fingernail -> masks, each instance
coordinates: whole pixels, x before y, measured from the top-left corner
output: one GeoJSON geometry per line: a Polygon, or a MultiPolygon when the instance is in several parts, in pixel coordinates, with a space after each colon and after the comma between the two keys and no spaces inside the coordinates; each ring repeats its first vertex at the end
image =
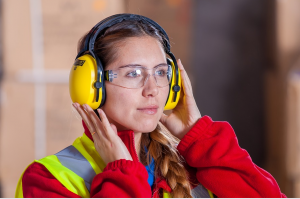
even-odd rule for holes
{"type": "Polygon", "coordinates": [[[87,110],[87,106],[88,105],[84,104],[82,105],[85,110],[87,110]]]}
{"type": "Polygon", "coordinates": [[[76,110],[78,107],[79,106],[75,103],[72,103],[73,106],[76,110]]]}

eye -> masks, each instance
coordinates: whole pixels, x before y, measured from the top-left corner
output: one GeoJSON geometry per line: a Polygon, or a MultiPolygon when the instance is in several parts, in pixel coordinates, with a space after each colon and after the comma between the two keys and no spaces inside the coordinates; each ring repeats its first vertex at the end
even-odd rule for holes
{"type": "Polygon", "coordinates": [[[155,74],[158,76],[163,77],[169,74],[169,72],[168,68],[161,68],[157,70],[156,69],[155,74]]]}
{"type": "Polygon", "coordinates": [[[137,69],[134,70],[130,72],[128,72],[126,76],[129,77],[133,77],[131,78],[138,77],[141,75],[141,70],[137,69]]]}
{"type": "Polygon", "coordinates": [[[158,70],[157,72],[156,70],[156,75],[160,76],[164,76],[166,73],[166,71],[162,70],[158,70]]]}

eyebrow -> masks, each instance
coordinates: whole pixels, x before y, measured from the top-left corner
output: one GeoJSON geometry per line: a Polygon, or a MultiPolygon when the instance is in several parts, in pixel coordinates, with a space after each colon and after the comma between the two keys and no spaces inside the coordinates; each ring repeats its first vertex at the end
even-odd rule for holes
{"type": "MultiPolygon", "coordinates": [[[[121,66],[117,69],[129,67],[133,67],[146,68],[147,70],[147,67],[145,67],[139,64],[126,64],[128,65],[121,66]]],[[[157,68],[163,66],[168,66],[168,64],[166,63],[161,63],[152,68],[157,68]]]]}

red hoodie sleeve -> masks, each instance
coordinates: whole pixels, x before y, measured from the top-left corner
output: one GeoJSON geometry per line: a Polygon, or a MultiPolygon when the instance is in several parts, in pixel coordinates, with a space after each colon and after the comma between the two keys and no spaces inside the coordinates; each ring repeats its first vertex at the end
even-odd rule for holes
{"type": "Polygon", "coordinates": [[[91,197],[96,197],[100,198],[105,197],[105,198],[114,197],[120,197],[125,198],[129,197],[134,198],[151,198],[152,193],[151,188],[147,181],[148,177],[147,171],[143,164],[139,162],[121,159],[110,163],[106,166],[102,173],[99,174],[94,178],[91,189],[91,197]]]}
{"type": "MultiPolygon", "coordinates": [[[[148,174],[145,168],[140,162],[136,162],[125,160],[118,160],[108,164],[102,173],[95,176],[91,186],[91,190],[90,197],[123,197],[121,198],[130,197],[145,197],[150,198],[152,193],[151,188],[147,181],[148,177],[148,174]]],[[[80,196],[70,191],[61,184],[44,166],[38,163],[34,163],[28,167],[24,174],[22,179],[23,191],[23,197],[40,198],[78,198],[80,196]]]]}
{"type": "Polygon", "coordinates": [[[240,148],[234,131],[228,122],[214,122],[207,116],[203,116],[183,138],[180,142],[177,148],[180,153],[185,159],[188,165],[197,169],[196,176],[197,180],[205,187],[214,193],[218,197],[241,197],[239,198],[245,197],[249,198],[256,197],[272,197],[274,198],[285,197],[274,178],[266,171],[254,164],[246,150],[240,148]]]}

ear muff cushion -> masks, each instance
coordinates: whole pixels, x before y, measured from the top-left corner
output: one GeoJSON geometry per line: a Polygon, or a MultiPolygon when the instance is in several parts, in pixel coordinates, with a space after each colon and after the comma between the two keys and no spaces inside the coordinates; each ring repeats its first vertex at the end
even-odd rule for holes
{"type": "MultiPolygon", "coordinates": [[[[97,69],[96,60],[91,55],[87,54],[84,55],[79,57],[75,60],[75,61],[71,69],[69,79],[69,86],[70,96],[73,102],[77,102],[81,105],[86,104],[88,104],[91,108],[96,109],[99,107],[102,100],[102,88],[99,89],[99,99],[97,103],[96,100],[96,87],[95,89],[94,84],[96,81],[97,73],[97,69]]],[[[100,82],[104,80],[100,78],[100,82]]]]}
{"type": "MultiPolygon", "coordinates": [[[[174,100],[175,93],[173,89],[173,88],[176,84],[176,71],[174,63],[172,59],[167,58],[167,63],[172,66],[172,74],[171,81],[169,85],[169,94],[165,105],[164,110],[170,110],[175,108],[178,103],[180,98],[180,94],[182,89],[178,92],[177,93],[177,97],[175,101],[174,100]]],[[[179,68],[178,71],[178,85],[181,87],[181,76],[179,68]]]]}
{"type": "Polygon", "coordinates": [[[97,107],[97,109],[104,105],[106,98],[105,80],[103,66],[100,59],[96,56],[94,54],[95,61],[96,59],[97,67],[97,77],[99,74],[99,81],[98,83],[98,78],[95,79],[96,83],[95,81],[94,87],[97,91],[96,84],[97,84],[99,89],[98,88],[98,92],[96,94],[96,98],[95,98],[97,102],[100,101],[99,107],[97,107]],[[101,88],[99,88],[100,85],[101,88]]]}

